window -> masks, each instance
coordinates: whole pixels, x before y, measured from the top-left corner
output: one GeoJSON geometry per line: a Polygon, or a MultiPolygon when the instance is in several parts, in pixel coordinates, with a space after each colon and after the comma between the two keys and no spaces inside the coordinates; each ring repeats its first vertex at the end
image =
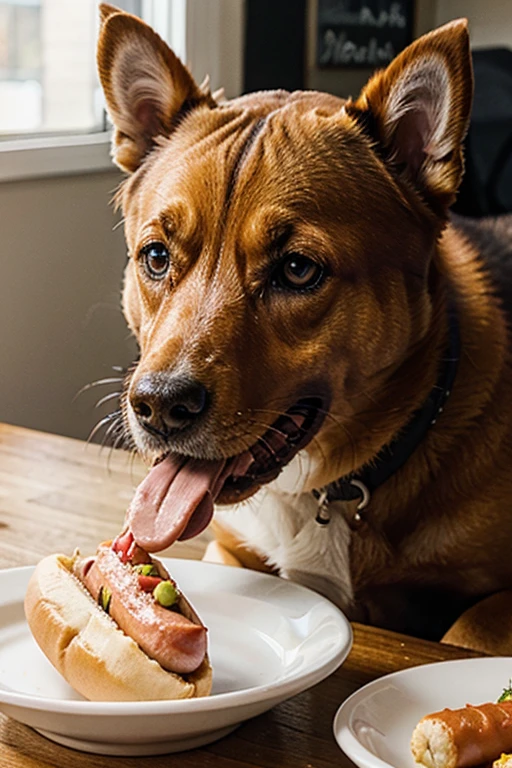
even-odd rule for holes
{"type": "MultiPolygon", "coordinates": [[[[21,134],[75,132],[85,133],[104,129],[104,110],[95,67],[95,49],[98,21],[97,3],[92,0],[0,0],[0,133],[4,138],[21,134]]],[[[141,13],[141,0],[129,0],[121,4],[132,13],[141,13]]]]}
{"type": "MultiPolygon", "coordinates": [[[[95,52],[99,21],[98,12],[99,0],[0,0],[0,182],[51,175],[92,172],[112,167],[103,98],[96,74],[95,52]]],[[[192,72],[198,83],[210,72],[212,88],[224,85],[228,96],[239,95],[242,82],[242,49],[244,0],[113,0],[115,5],[143,18],[166,40],[181,59],[192,65],[192,72]]]]}
{"type": "Polygon", "coordinates": [[[0,2],[0,130],[15,131],[29,129],[39,124],[41,120],[42,62],[41,55],[41,7],[37,0],[21,0],[17,2],[0,2]]]}

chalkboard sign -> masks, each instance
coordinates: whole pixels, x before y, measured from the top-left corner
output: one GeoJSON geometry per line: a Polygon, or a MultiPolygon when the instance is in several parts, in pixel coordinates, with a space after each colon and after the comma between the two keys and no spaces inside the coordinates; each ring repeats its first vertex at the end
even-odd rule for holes
{"type": "Polygon", "coordinates": [[[317,65],[322,68],[377,68],[385,66],[405,47],[412,41],[414,0],[318,0],[318,20],[317,65]]]}

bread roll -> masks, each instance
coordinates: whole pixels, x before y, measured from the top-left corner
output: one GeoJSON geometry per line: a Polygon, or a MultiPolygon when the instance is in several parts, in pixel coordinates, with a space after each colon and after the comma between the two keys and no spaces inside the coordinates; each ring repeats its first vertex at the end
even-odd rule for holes
{"type": "Polygon", "coordinates": [[[98,701],[127,701],[181,699],[209,695],[211,688],[212,670],[207,656],[195,672],[182,676],[165,670],[141,650],[94,601],[85,588],[72,572],[77,556],[71,557],[59,554],[46,557],[37,565],[28,585],[25,600],[25,612],[30,629],[36,641],[50,661],[75,690],[88,699],[98,701]]]}
{"type": "Polygon", "coordinates": [[[463,709],[453,710],[447,709],[425,716],[417,725],[412,735],[411,748],[415,761],[427,768],[470,768],[487,764],[498,757],[503,752],[512,751],[512,700],[499,703],[488,703],[477,706],[467,705],[463,709]]]}

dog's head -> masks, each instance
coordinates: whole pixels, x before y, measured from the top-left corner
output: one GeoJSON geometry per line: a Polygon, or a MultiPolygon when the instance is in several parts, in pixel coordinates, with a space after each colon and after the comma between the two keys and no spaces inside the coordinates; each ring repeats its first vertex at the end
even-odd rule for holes
{"type": "Polygon", "coordinates": [[[140,358],[126,385],[125,416],[139,450],[151,459],[169,453],[217,463],[233,458],[222,478],[221,503],[242,499],[276,476],[298,451],[317,461],[308,483],[313,488],[353,468],[359,459],[350,443],[357,417],[380,394],[429,333],[432,312],[431,265],[437,242],[462,174],[461,146],[470,113],[472,82],[466,22],[454,22],[417,40],[369,82],[356,102],[314,92],[262,92],[218,103],[207,87],[197,85],[186,68],[151,29],[136,18],[104,5],[98,56],[99,70],[114,129],[113,154],[115,162],[130,175],[120,193],[129,252],[124,292],[124,312],[140,346],[140,358]]]}

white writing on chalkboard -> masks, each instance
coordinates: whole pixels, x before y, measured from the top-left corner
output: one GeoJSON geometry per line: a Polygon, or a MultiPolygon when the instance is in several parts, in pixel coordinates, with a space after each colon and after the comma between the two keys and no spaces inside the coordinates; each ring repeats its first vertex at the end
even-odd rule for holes
{"type": "Polygon", "coordinates": [[[331,28],[324,32],[323,43],[323,49],[319,61],[320,65],[331,64],[331,65],[350,64],[364,66],[379,66],[389,63],[395,56],[394,45],[389,41],[380,45],[375,37],[369,38],[367,45],[359,45],[349,40],[345,32],[336,33],[331,28]]]}
{"type": "Polygon", "coordinates": [[[392,28],[405,29],[407,22],[407,18],[403,11],[401,2],[395,2],[390,5],[389,10],[382,10],[375,12],[364,3],[359,10],[354,12],[350,12],[342,7],[331,10],[331,14],[325,13],[325,17],[330,16],[331,23],[347,26],[364,26],[378,28],[382,28],[387,27],[392,28]]]}

